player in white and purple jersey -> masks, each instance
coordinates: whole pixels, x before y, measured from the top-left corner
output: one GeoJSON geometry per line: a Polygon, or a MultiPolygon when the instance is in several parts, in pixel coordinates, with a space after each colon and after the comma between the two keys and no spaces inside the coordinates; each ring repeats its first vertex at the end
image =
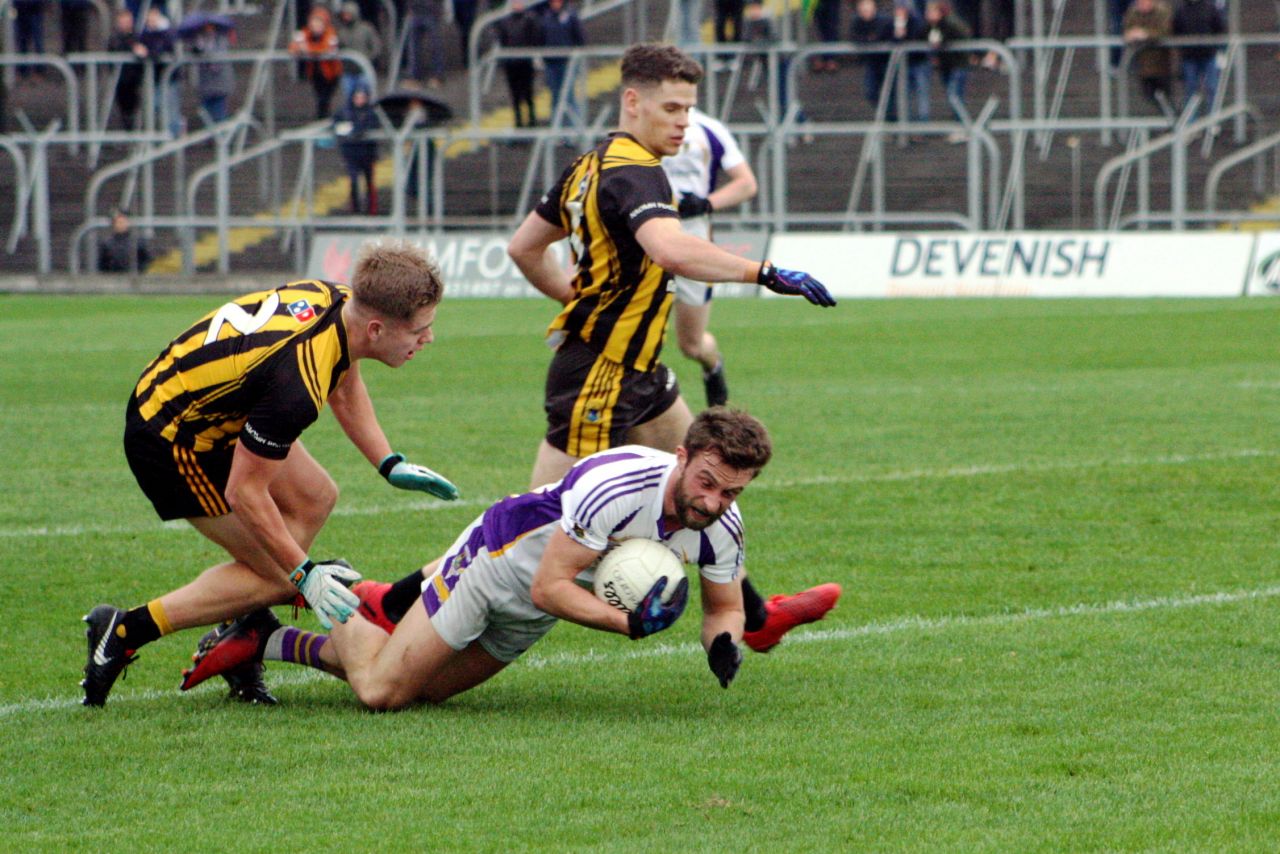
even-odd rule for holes
{"type": "Polygon", "coordinates": [[[634,613],[619,611],[595,597],[589,585],[593,564],[611,545],[636,536],[656,540],[699,569],[703,615],[701,636],[711,670],[725,688],[737,673],[745,618],[742,589],[745,548],[743,522],[735,499],[768,462],[772,449],[765,426],[748,414],[717,407],[698,416],[675,454],[627,445],[586,457],[558,483],[493,503],[457,539],[442,557],[397,583],[378,600],[383,610],[408,591],[413,603],[394,625],[379,608],[360,608],[361,617],[336,626],[328,637],[287,626],[233,625],[201,648],[189,686],[255,657],[310,665],[346,678],[362,702],[375,709],[397,708],[419,702],[439,702],[489,679],[521,655],[561,619],[639,639],[667,628],[681,615],[687,596],[687,579],[665,606],[661,600],[664,582],[657,583],[634,613]]]}
{"type": "MultiPolygon", "coordinates": [[[[754,197],[757,191],[757,181],[738,144],[724,124],[692,107],[689,112],[689,124],[679,151],[662,159],[662,167],[678,200],[678,212],[685,230],[705,239],[711,240],[711,215],[713,211],[729,209],[754,197]]],[[[675,282],[675,325],[678,345],[683,355],[701,364],[707,406],[725,405],[729,399],[722,356],[715,337],[707,330],[713,289],[710,284],[676,275],[675,282]]]]}

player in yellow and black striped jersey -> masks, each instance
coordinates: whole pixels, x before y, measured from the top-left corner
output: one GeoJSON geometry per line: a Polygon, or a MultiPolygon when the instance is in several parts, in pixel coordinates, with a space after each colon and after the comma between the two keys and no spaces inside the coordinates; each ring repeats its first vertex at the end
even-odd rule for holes
{"type": "MultiPolygon", "coordinates": [[[[393,485],[455,499],[458,490],[445,479],[393,452],[377,419],[357,362],[369,358],[397,368],[432,340],[432,324],[444,289],[437,269],[424,252],[408,243],[368,244],[358,259],[351,288],[315,280],[300,281],[235,299],[210,312],[172,341],[141,374],[127,407],[124,447],[137,481],[163,520],[182,518],[227,552],[228,560],[205,570],[194,582],[129,611],[101,604],[88,615],[89,657],[83,683],[86,705],[102,705],[114,682],[140,646],[178,629],[213,624],[293,600],[299,590],[324,624],[345,621],[359,602],[346,585],[360,579],[348,566],[310,561],[307,552],[338,498],[336,485],[298,439],[327,403],[350,440],[393,485]]],[[[228,678],[241,699],[271,703],[258,669],[228,678]]]]}
{"type": "Polygon", "coordinates": [[[671,45],[642,44],[631,46],[623,56],[619,130],[571,165],[517,229],[507,251],[532,285],[565,306],[548,330],[548,343],[555,348],[546,383],[547,432],[540,446],[531,479],[533,488],[560,479],[577,459],[626,442],[673,451],[693,421],[672,373],[659,358],[673,299],[671,273],[702,281],[755,282],[780,293],[804,296],[817,305],[835,305],[824,287],[806,274],[735,256],[681,229],[673,194],[659,160],[680,150],[703,71],[696,61],[671,45]],[[567,236],[574,262],[573,276],[567,276],[547,249],[567,236]]]}
{"type": "MultiPolygon", "coordinates": [[[[802,296],[823,308],[836,304],[824,286],[807,274],[737,257],[681,229],[672,192],[658,159],[680,151],[703,70],[692,58],[670,45],[640,44],[628,48],[622,60],[619,132],[574,162],[518,228],[507,251],[533,286],[565,306],[548,331],[548,341],[556,350],[549,367],[545,395],[548,429],[539,447],[531,478],[532,488],[559,481],[579,458],[628,442],[675,453],[694,420],[669,369],[658,359],[673,298],[669,274],[705,282],[755,282],[777,293],[802,296]],[[574,258],[573,276],[567,276],[548,249],[566,236],[574,258]]],[[[790,596],[773,596],[767,603],[744,575],[741,586],[746,628],[741,639],[759,652],[771,648],[789,628],[825,614],[839,597],[839,585],[827,584],[790,596]]]]}

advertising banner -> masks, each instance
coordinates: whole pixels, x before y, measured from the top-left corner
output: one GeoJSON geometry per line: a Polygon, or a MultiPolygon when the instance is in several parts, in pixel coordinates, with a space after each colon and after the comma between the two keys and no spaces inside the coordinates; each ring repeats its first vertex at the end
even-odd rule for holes
{"type": "Polygon", "coordinates": [[[836,297],[953,297],[980,296],[1077,297],[1233,296],[1243,294],[1255,237],[1237,233],[1141,233],[1088,232],[940,233],[879,234],[797,233],[775,235],[770,245],[771,260],[779,267],[802,269],[824,282],[836,297]]]}

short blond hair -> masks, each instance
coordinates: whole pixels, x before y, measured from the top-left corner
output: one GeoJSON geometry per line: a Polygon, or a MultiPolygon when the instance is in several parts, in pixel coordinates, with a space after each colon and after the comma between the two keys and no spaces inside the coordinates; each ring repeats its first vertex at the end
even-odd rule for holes
{"type": "Polygon", "coordinates": [[[366,242],[362,247],[356,261],[351,286],[354,299],[359,304],[386,316],[403,320],[411,319],[420,309],[438,304],[443,297],[444,285],[438,266],[425,249],[413,242],[401,239],[384,239],[366,242]]]}

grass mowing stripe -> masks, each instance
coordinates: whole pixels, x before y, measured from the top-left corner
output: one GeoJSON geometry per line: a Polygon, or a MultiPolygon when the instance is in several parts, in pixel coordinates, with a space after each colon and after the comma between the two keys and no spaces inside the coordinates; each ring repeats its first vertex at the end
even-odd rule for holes
{"type": "MultiPolygon", "coordinates": [[[[1180,597],[1169,596],[1045,608],[1030,608],[1019,611],[985,615],[959,615],[933,618],[914,616],[844,628],[793,631],[786,636],[789,644],[843,641],[915,631],[944,631],[948,629],[1003,625],[1082,616],[1098,616],[1222,605],[1280,597],[1280,584],[1249,590],[1224,591],[1180,597]]],[[[589,650],[545,655],[532,652],[520,658],[520,665],[527,669],[570,667],[607,662],[619,662],[703,653],[699,644],[658,642],[623,652],[589,650]]],[[[0,719],[25,714],[74,708],[81,705],[80,699],[47,697],[0,706],[0,719]]],[[[315,670],[295,670],[271,679],[272,686],[305,684],[331,678],[315,670]]],[[[172,690],[147,690],[134,693],[114,691],[109,702],[146,702],[175,696],[172,690]]]]}
{"type": "MultiPolygon", "coordinates": [[[[1278,457],[1280,450],[1242,449],[1201,454],[1174,454],[1149,457],[1127,457],[1094,460],[1056,461],[1027,464],[972,465],[933,469],[916,469],[862,474],[809,476],[753,484],[752,491],[793,489],[810,486],[960,478],[1058,471],[1069,471],[1108,467],[1173,466],[1206,462],[1278,457]]],[[[386,504],[339,506],[331,515],[335,517],[352,517],[472,507],[483,508],[490,506],[497,498],[478,498],[447,502],[420,500],[386,504]]],[[[156,530],[154,525],[69,525],[11,528],[0,528],[0,538],[49,537],[148,533],[156,530]]],[[[161,530],[189,531],[185,522],[168,522],[161,525],[161,530]]]]}

